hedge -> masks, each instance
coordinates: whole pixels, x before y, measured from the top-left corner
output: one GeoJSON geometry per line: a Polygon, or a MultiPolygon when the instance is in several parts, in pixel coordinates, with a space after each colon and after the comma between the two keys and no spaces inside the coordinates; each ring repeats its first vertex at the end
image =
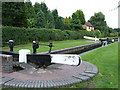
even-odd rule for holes
{"type": "Polygon", "coordinates": [[[2,42],[8,42],[10,40],[14,40],[15,42],[15,44],[25,44],[29,42],[31,42],[35,40],[36,41],[50,41],[48,40],[55,41],[69,40],[76,39],[81,39],[84,38],[82,37],[86,35],[88,36],[99,37],[100,33],[99,31],[90,31],[92,32],[83,30],[76,31],[66,30],[62,31],[58,29],[54,29],[40,28],[41,29],[35,28],[28,28],[18,27],[14,27],[2,26],[2,42]]]}

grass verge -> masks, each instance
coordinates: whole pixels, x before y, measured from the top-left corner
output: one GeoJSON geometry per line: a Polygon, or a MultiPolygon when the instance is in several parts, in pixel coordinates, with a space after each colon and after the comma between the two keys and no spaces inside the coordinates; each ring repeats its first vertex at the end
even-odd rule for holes
{"type": "MultiPolygon", "coordinates": [[[[85,82],[75,84],[71,86],[63,87],[64,88],[118,88],[118,43],[113,43],[115,44],[112,44],[102,48],[100,48],[92,52],[86,54],[82,56],[82,58],[84,61],[88,61],[88,62],[92,63],[98,67],[99,71],[99,72],[96,76],[89,80],[85,82]]],[[[17,88],[19,89],[15,89],[18,90],[24,90],[26,89],[17,88]]],[[[8,90],[12,90],[14,89],[10,89],[8,90]]]]}
{"type": "Polygon", "coordinates": [[[118,43],[113,43],[115,44],[112,44],[102,48],[100,48],[94,51],[89,53],[82,56],[83,61],[87,61],[91,63],[92,63],[98,67],[99,71],[99,72],[96,76],[89,80],[89,81],[76,84],[73,85],[67,88],[118,88],[118,43]]]}
{"type": "MultiPolygon", "coordinates": [[[[81,39],[83,40],[72,40],[58,41],[52,41],[54,46],[52,49],[53,50],[61,49],[66,48],[77,46],[87,44],[93,43],[91,42],[85,42],[89,40],[87,40],[81,39]]],[[[28,49],[32,52],[30,53],[33,53],[32,48],[32,43],[29,43],[25,45],[18,45],[14,47],[14,52],[19,52],[20,49],[28,49]]],[[[49,47],[47,46],[43,46],[41,44],[37,50],[37,53],[49,51],[49,47]]],[[[6,51],[9,51],[9,47],[3,47],[2,49],[6,51]]],[[[39,42],[42,44],[48,44],[51,42],[39,42]]]]}

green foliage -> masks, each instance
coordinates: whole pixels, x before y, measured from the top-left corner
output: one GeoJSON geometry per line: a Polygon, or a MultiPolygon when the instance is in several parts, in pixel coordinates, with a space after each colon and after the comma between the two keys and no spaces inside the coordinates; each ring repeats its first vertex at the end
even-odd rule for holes
{"type": "Polygon", "coordinates": [[[44,27],[49,28],[55,28],[54,19],[54,18],[51,12],[50,11],[47,13],[46,20],[46,26],[44,27]]]}
{"type": "Polygon", "coordinates": [[[2,27],[2,38],[3,42],[6,41],[7,42],[9,40],[13,40],[17,43],[15,44],[27,43],[28,41],[28,35],[26,34],[28,34],[27,30],[24,29],[26,28],[14,27],[2,27]]]}
{"type": "Polygon", "coordinates": [[[91,17],[89,21],[95,28],[96,29],[100,30],[102,34],[101,33],[101,37],[111,36],[110,35],[110,33],[113,33],[114,31],[112,28],[108,27],[106,22],[105,19],[105,15],[101,12],[97,12],[99,13],[95,13],[94,16],[91,17]]]}
{"type": "Polygon", "coordinates": [[[43,2],[40,4],[40,9],[44,12],[45,16],[46,17],[47,17],[48,9],[47,5],[43,2]]]}
{"type": "Polygon", "coordinates": [[[82,29],[81,21],[79,20],[77,15],[74,13],[72,14],[71,27],[73,30],[78,30],[82,29]]]}
{"type": "Polygon", "coordinates": [[[8,26],[23,27],[27,27],[27,16],[26,7],[24,3],[25,2],[3,2],[2,5],[2,23],[4,26],[8,26]]]}
{"type": "Polygon", "coordinates": [[[46,19],[45,21],[45,15],[42,11],[41,9],[37,14],[36,17],[36,23],[37,27],[41,28],[45,28],[46,22],[45,23],[46,19]]]}
{"type": "Polygon", "coordinates": [[[52,14],[54,18],[55,28],[57,28],[57,22],[56,24],[58,17],[58,13],[57,9],[56,9],[52,11],[52,14]]]}
{"type": "Polygon", "coordinates": [[[32,2],[25,2],[26,9],[27,15],[28,20],[29,19],[37,17],[36,16],[34,8],[32,5],[32,2]]]}
{"type": "Polygon", "coordinates": [[[87,31],[83,31],[79,30],[80,31],[74,31],[66,30],[62,31],[59,29],[53,29],[39,28],[41,29],[34,28],[30,29],[32,28],[27,28],[13,27],[9,27],[3,26],[2,29],[2,41],[5,42],[9,41],[11,39],[15,41],[15,44],[22,44],[34,41],[34,40],[37,41],[50,41],[48,40],[55,41],[70,40],[78,39],[82,39],[84,35],[85,36],[94,36],[94,38],[97,34],[99,37],[98,32],[98,31],[91,32],[87,31]]]}
{"type": "Polygon", "coordinates": [[[107,26],[105,19],[105,14],[104,16],[102,12],[97,12],[99,13],[95,13],[94,16],[91,17],[89,21],[95,28],[96,29],[103,31],[104,30],[101,30],[102,25],[103,26],[107,26]]]}
{"type": "Polygon", "coordinates": [[[55,24],[53,14],[52,15],[51,11],[49,11],[47,6],[43,1],[41,4],[37,3],[35,3],[34,7],[36,14],[36,19],[37,23],[36,21],[36,27],[43,28],[55,28],[55,24]]]}
{"type": "Polygon", "coordinates": [[[56,23],[56,29],[60,29],[63,30],[64,28],[63,18],[59,16],[58,17],[56,23]]]}
{"type": "Polygon", "coordinates": [[[116,32],[120,32],[120,28],[114,28],[115,33],[116,32]]]}
{"type": "Polygon", "coordinates": [[[84,25],[86,21],[85,20],[85,16],[82,10],[78,10],[74,13],[77,15],[79,20],[80,20],[82,25],[84,25]]]}
{"type": "Polygon", "coordinates": [[[41,7],[39,3],[37,1],[34,5],[34,9],[36,14],[41,10],[41,7]]]}
{"type": "Polygon", "coordinates": [[[55,10],[52,11],[52,14],[54,18],[55,29],[59,29],[63,30],[64,29],[64,25],[63,21],[64,19],[62,17],[58,16],[58,12],[56,8],[55,10]]]}
{"type": "Polygon", "coordinates": [[[64,29],[66,30],[70,30],[71,29],[70,25],[71,19],[71,17],[66,17],[63,22],[64,22],[64,29]]]}
{"type": "Polygon", "coordinates": [[[29,18],[31,19],[27,19],[29,29],[30,28],[36,27],[36,19],[34,18],[29,18]]]}
{"type": "Polygon", "coordinates": [[[119,31],[118,36],[120,36],[120,32],[119,31]]]}
{"type": "Polygon", "coordinates": [[[117,35],[117,33],[110,33],[110,37],[116,37],[117,35]]]}

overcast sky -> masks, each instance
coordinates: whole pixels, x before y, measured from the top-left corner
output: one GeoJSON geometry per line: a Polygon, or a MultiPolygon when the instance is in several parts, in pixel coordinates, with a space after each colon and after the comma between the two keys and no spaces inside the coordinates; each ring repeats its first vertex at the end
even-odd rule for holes
{"type": "Polygon", "coordinates": [[[65,18],[66,17],[72,16],[72,12],[73,14],[76,10],[81,9],[85,15],[85,18],[87,22],[90,18],[90,17],[94,15],[94,13],[97,13],[101,11],[105,16],[108,26],[114,28],[118,28],[118,9],[115,9],[118,5],[119,0],[35,0],[31,0],[32,4],[34,5],[35,2],[39,2],[40,3],[43,1],[46,3],[50,11],[51,10],[57,9],[58,11],[59,16],[61,16],[65,18]]]}

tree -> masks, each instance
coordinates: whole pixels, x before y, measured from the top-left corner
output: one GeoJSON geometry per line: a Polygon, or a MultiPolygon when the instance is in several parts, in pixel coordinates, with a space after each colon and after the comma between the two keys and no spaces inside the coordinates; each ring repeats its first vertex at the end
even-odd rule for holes
{"type": "Polygon", "coordinates": [[[31,1],[27,2],[25,2],[27,14],[27,18],[30,19],[31,18],[35,18],[36,16],[34,8],[32,5],[31,1]]]}
{"type": "Polygon", "coordinates": [[[58,16],[56,23],[56,29],[59,29],[64,30],[64,26],[63,19],[64,21],[63,17],[58,16]]]}
{"type": "Polygon", "coordinates": [[[54,18],[55,28],[57,28],[57,23],[58,17],[58,13],[57,9],[56,9],[52,11],[52,14],[54,18]]]}
{"type": "Polygon", "coordinates": [[[25,2],[3,2],[2,5],[2,23],[4,26],[8,26],[23,27],[27,27],[27,16],[26,7],[24,3],[25,2]]]}
{"type": "Polygon", "coordinates": [[[40,3],[42,4],[36,3],[35,3],[34,7],[35,11],[37,14],[37,26],[41,27],[42,28],[55,28],[54,22],[54,18],[52,14],[48,9],[47,5],[43,2],[40,3]]]}
{"type": "Polygon", "coordinates": [[[70,25],[71,19],[71,17],[66,17],[64,20],[64,29],[66,30],[70,30],[71,29],[70,25]]]}
{"type": "Polygon", "coordinates": [[[108,26],[105,20],[105,15],[101,12],[97,12],[99,13],[95,13],[94,16],[93,16],[88,20],[95,28],[96,29],[100,30],[104,38],[104,36],[109,36],[111,31],[111,30],[108,26]]]}
{"type": "Polygon", "coordinates": [[[36,23],[37,27],[41,28],[45,28],[46,23],[45,16],[45,15],[42,11],[41,9],[37,14],[36,17],[36,23]]]}
{"type": "Polygon", "coordinates": [[[119,37],[118,36],[120,37],[120,28],[114,28],[114,29],[115,32],[113,32],[118,34],[115,36],[119,37]]]}
{"type": "Polygon", "coordinates": [[[34,9],[36,14],[41,10],[41,6],[37,1],[34,5],[34,9]]]}
{"type": "Polygon", "coordinates": [[[54,18],[51,12],[50,11],[47,13],[46,20],[46,28],[55,28],[54,19],[54,18]]]}
{"type": "Polygon", "coordinates": [[[86,21],[85,22],[85,18],[84,14],[82,10],[78,10],[74,13],[78,16],[78,18],[81,22],[82,25],[84,25],[86,21]]]}
{"type": "Polygon", "coordinates": [[[70,23],[72,29],[74,30],[78,30],[82,29],[81,21],[79,20],[77,15],[74,13],[72,15],[71,25],[70,23]]]}
{"type": "Polygon", "coordinates": [[[55,27],[56,29],[60,29],[63,30],[64,29],[64,25],[63,21],[64,19],[58,15],[58,13],[57,9],[56,9],[52,11],[52,14],[54,18],[55,27]]]}
{"type": "Polygon", "coordinates": [[[107,26],[107,24],[105,20],[105,14],[104,16],[102,12],[97,12],[99,13],[95,13],[94,16],[91,17],[89,21],[95,28],[96,29],[101,30],[99,31],[103,31],[101,29],[102,26],[107,26]]]}
{"type": "Polygon", "coordinates": [[[49,13],[47,5],[43,2],[41,2],[40,7],[40,8],[45,15],[46,18],[48,13],[48,11],[49,13]]]}
{"type": "Polygon", "coordinates": [[[29,27],[31,28],[36,27],[36,18],[35,20],[36,16],[35,11],[33,5],[32,7],[32,2],[29,0],[29,2],[25,2],[26,10],[27,14],[27,18],[28,26],[29,27]]]}

